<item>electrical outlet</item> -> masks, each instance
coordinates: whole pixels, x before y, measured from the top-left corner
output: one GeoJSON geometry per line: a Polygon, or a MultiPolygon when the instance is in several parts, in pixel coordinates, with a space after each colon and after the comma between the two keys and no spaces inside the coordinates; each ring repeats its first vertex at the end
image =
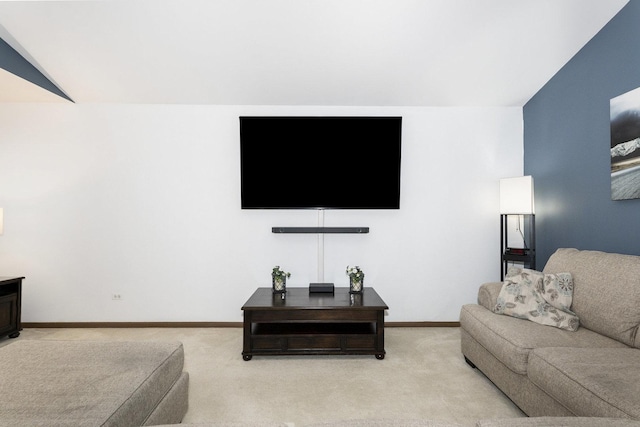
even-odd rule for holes
{"type": "Polygon", "coordinates": [[[112,294],[112,300],[119,301],[123,299],[121,294],[112,294]]]}

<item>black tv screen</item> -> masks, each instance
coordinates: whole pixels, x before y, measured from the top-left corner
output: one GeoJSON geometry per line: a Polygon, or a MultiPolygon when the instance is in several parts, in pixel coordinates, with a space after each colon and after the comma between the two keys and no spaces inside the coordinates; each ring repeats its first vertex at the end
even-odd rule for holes
{"type": "Polygon", "coordinates": [[[241,208],[246,209],[399,209],[400,195],[401,135],[402,117],[240,117],[241,173],[241,208]]]}

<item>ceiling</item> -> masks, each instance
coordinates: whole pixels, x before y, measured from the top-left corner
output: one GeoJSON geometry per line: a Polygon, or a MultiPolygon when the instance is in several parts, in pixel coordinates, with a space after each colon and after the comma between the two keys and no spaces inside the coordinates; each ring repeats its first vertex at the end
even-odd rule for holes
{"type": "MultiPolygon", "coordinates": [[[[140,103],[163,104],[403,106],[522,106],[626,4],[629,0],[101,0],[77,0],[73,1],[0,1],[0,36],[77,103],[140,103]]],[[[0,69],[0,102],[69,102],[0,69]]]]}

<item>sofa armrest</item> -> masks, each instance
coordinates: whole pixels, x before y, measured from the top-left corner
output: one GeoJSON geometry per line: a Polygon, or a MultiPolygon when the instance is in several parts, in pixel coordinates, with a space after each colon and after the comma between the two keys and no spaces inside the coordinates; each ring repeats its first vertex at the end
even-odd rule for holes
{"type": "Polygon", "coordinates": [[[498,296],[501,290],[503,283],[501,282],[489,282],[491,283],[486,283],[480,286],[478,293],[478,304],[484,307],[493,313],[497,302],[498,296]]]}

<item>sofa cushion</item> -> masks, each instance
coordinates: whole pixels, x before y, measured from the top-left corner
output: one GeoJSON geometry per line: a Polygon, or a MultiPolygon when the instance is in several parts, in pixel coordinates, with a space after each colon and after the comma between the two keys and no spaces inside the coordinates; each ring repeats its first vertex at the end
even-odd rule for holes
{"type": "Polygon", "coordinates": [[[598,416],[640,419],[640,350],[631,348],[623,349],[581,348],[540,348],[533,351],[529,356],[528,376],[531,381],[577,416],[598,416]]]}
{"type": "Polygon", "coordinates": [[[640,257],[594,251],[580,251],[576,249],[558,249],[549,259],[543,271],[545,273],[570,272],[573,278],[574,288],[572,311],[579,317],[582,326],[622,342],[632,347],[640,348],[640,335],[638,331],[640,324],[640,257]]]}
{"type": "MultiPolygon", "coordinates": [[[[42,340],[12,342],[0,349],[0,366],[6,366],[0,385],[0,393],[3,397],[0,421],[0,426],[88,426],[92,425],[115,426],[143,425],[152,412],[182,374],[184,355],[182,343],[56,341],[42,340]]],[[[178,420],[185,414],[179,414],[178,420]]]]}
{"type": "Polygon", "coordinates": [[[549,327],[521,319],[498,315],[479,305],[469,304],[462,307],[460,315],[460,325],[478,342],[511,370],[522,375],[526,374],[528,357],[532,349],[540,347],[579,347],[628,348],[624,344],[584,328],[580,328],[574,332],[549,327]]]}
{"type": "Polygon", "coordinates": [[[572,331],[578,330],[579,325],[579,318],[568,309],[571,305],[573,286],[570,273],[546,274],[528,269],[521,269],[515,274],[509,275],[505,280],[498,297],[494,312],[501,314],[528,320],[544,325],[556,327],[572,331]]]}

